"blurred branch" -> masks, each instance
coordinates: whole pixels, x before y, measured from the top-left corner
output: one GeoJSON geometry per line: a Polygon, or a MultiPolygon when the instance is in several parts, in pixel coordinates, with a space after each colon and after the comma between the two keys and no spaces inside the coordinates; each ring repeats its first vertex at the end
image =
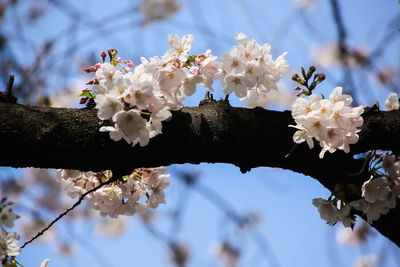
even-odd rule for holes
{"type": "MultiPolygon", "coordinates": [[[[231,205],[223,198],[216,192],[209,188],[199,184],[195,183],[192,188],[197,191],[201,195],[222,211],[228,219],[229,219],[233,222],[239,227],[244,227],[253,223],[252,219],[247,216],[243,216],[236,211],[232,205],[231,205]]],[[[268,241],[263,234],[258,231],[254,229],[251,237],[258,248],[260,252],[270,264],[272,266],[281,266],[274,251],[272,249],[268,241]]]]}
{"type": "Polygon", "coordinates": [[[333,16],[337,31],[338,38],[338,42],[341,50],[341,53],[345,53],[347,49],[346,44],[346,40],[347,34],[342,18],[340,9],[339,4],[337,0],[330,0],[332,11],[333,16]]]}

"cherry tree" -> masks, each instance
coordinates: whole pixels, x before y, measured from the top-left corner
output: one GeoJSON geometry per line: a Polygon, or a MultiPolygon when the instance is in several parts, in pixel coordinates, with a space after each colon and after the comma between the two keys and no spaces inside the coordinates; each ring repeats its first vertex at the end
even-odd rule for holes
{"type": "MultiPolygon", "coordinates": [[[[14,75],[9,76],[5,90],[0,94],[0,145],[6,152],[0,155],[0,165],[17,168],[29,167],[58,169],[59,181],[75,202],[34,236],[20,247],[16,243],[19,238],[17,233],[2,230],[2,261],[10,266],[19,264],[15,258],[23,248],[47,232],[56,223],[85,200],[103,216],[114,218],[124,215],[145,214],[148,209],[155,209],[166,202],[164,190],[170,185],[169,176],[163,166],[186,163],[226,163],[235,165],[244,173],[258,167],[276,167],[304,174],[317,180],[332,193],[328,199],[316,198],[311,202],[318,209],[321,218],[331,225],[340,223],[352,230],[356,224],[356,215],[360,217],[399,247],[400,241],[396,224],[400,219],[398,202],[400,169],[398,139],[400,128],[399,98],[395,92],[391,93],[384,103],[366,106],[353,103],[353,97],[343,92],[347,88],[339,86],[332,88],[327,96],[318,91],[326,78],[326,74],[318,72],[314,66],[300,69],[290,77],[287,53],[283,52],[275,58],[271,55],[271,44],[261,44],[240,32],[233,36],[237,43],[219,56],[208,50],[195,54],[191,52],[195,37],[189,33],[181,37],[175,34],[168,35],[167,42],[170,48],[161,56],[141,57],[139,64],[121,57],[115,48],[100,52],[99,62],[83,69],[90,75],[85,88],[80,93],[82,108],[58,108],[18,104],[14,91],[14,75]],[[295,83],[296,98],[291,105],[291,110],[281,111],[269,110],[261,107],[270,94],[279,90],[278,82],[286,75],[295,83]],[[200,85],[206,92],[204,99],[196,107],[184,107],[183,101],[194,94],[200,85]],[[230,103],[235,96],[248,107],[235,107],[230,103]],[[215,100],[214,94],[216,90],[222,90],[225,99],[215,100]],[[221,89],[215,87],[215,81],[220,81],[221,89]]],[[[341,63],[346,67],[365,59],[359,52],[349,50],[345,42],[346,37],[336,1],[331,1],[339,35],[337,51],[341,63]]],[[[5,199],[1,202],[2,226],[12,227],[17,216],[12,210],[13,203],[5,199]]],[[[171,243],[175,264],[184,267],[187,256],[184,249],[177,244],[171,243]]],[[[227,262],[236,260],[237,252],[226,243],[219,248],[227,257],[227,262]]],[[[143,3],[140,8],[146,15],[143,26],[159,18],[156,14],[148,14],[152,8],[143,3]]],[[[168,3],[169,8],[162,11],[168,17],[179,8],[168,3]]],[[[192,178],[187,174],[187,184],[193,183],[192,178]]],[[[41,264],[47,267],[48,259],[41,264]]]]}

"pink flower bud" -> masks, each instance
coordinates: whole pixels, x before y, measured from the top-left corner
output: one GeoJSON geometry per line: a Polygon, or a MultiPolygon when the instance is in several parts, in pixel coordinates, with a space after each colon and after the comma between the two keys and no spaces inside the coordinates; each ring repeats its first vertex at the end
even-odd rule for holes
{"type": "Polygon", "coordinates": [[[90,67],[91,72],[96,72],[100,67],[101,69],[101,63],[99,63],[95,64],[95,65],[90,67]]]}
{"type": "Polygon", "coordinates": [[[134,66],[133,62],[130,60],[125,60],[124,63],[126,63],[129,67],[133,68],[134,66]]]}
{"type": "Polygon", "coordinates": [[[122,61],[121,57],[116,57],[115,61],[119,63],[122,61]]]}
{"type": "Polygon", "coordinates": [[[197,67],[191,67],[190,70],[192,74],[196,75],[200,75],[201,73],[200,74],[200,69],[197,67]]]}
{"type": "Polygon", "coordinates": [[[303,89],[297,94],[296,95],[297,97],[301,96],[304,92],[305,94],[305,90],[303,89]]]}
{"type": "Polygon", "coordinates": [[[88,73],[92,72],[91,71],[91,69],[89,68],[84,68],[83,70],[88,73]]]}
{"type": "Polygon", "coordinates": [[[196,57],[195,60],[196,64],[201,65],[203,61],[203,60],[198,57],[196,57]]]}

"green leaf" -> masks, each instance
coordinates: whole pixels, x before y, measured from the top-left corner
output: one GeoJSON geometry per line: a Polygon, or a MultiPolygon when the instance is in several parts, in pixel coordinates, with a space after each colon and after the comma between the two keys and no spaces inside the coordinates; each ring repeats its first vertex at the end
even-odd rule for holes
{"type": "Polygon", "coordinates": [[[85,97],[89,97],[89,98],[93,96],[91,95],[90,91],[84,91],[78,96],[85,97]]]}

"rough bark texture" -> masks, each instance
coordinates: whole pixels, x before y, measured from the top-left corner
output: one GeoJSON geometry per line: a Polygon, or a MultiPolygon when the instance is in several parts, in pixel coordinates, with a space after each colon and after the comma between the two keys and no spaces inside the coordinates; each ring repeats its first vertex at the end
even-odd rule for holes
{"type": "MultiPolygon", "coordinates": [[[[351,147],[351,153],[347,154],[339,151],[332,154],[326,153],[324,159],[318,159],[320,147],[310,150],[306,144],[300,144],[293,150],[292,136],[295,130],[287,125],[295,124],[289,111],[271,111],[260,108],[251,109],[232,107],[225,101],[204,100],[199,107],[184,108],[180,111],[173,112],[172,120],[163,123],[163,133],[151,139],[149,145],[145,147],[136,146],[132,147],[123,141],[115,142],[110,139],[108,133],[99,132],[99,128],[106,123],[97,119],[96,110],[37,107],[27,106],[11,103],[0,103],[0,157],[0,166],[21,167],[58,168],[99,171],[109,169],[128,173],[135,168],[144,167],[166,166],[171,164],[188,163],[197,164],[202,162],[215,163],[229,163],[238,166],[243,173],[253,168],[263,166],[287,169],[313,177],[333,192],[338,184],[344,192],[350,184],[361,184],[368,179],[367,170],[363,169],[364,158],[354,159],[353,155],[375,149],[400,151],[400,111],[381,112],[372,109],[364,113],[364,122],[359,142],[351,147]],[[284,157],[291,151],[290,156],[284,157]]],[[[400,204],[395,209],[372,225],[400,247],[400,230],[397,226],[400,221],[400,204]]],[[[349,200],[355,196],[347,195],[349,200]]]]}

